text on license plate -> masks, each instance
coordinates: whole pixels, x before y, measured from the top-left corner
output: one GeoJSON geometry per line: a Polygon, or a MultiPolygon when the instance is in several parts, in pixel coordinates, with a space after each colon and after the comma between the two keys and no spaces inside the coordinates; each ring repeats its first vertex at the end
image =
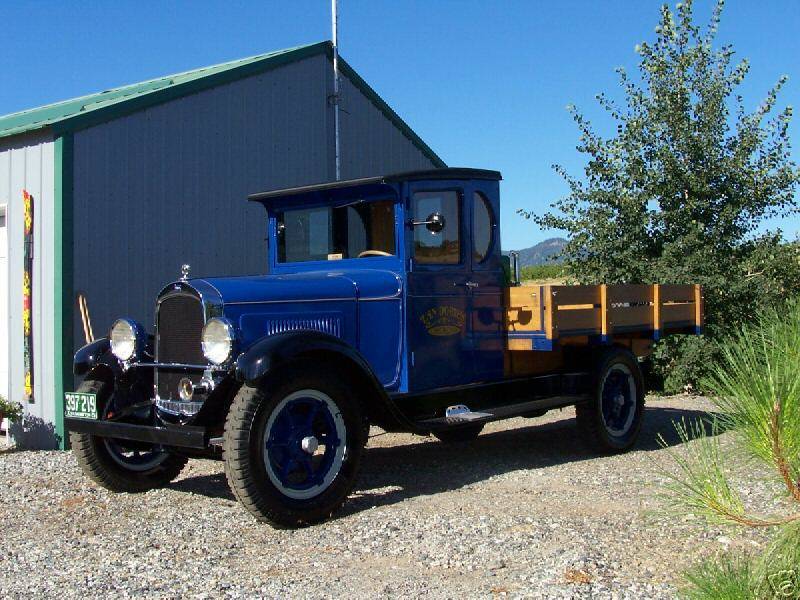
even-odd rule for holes
{"type": "Polygon", "coordinates": [[[97,419],[97,413],[96,394],[90,393],[71,392],[65,394],[65,417],[92,419],[97,419]]]}

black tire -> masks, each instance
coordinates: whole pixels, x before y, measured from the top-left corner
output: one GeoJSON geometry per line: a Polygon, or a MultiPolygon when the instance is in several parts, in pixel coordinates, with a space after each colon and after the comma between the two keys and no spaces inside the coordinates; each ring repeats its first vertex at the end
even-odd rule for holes
{"type": "Polygon", "coordinates": [[[479,436],[484,427],[484,423],[478,423],[458,427],[451,429],[446,429],[434,431],[433,435],[442,442],[447,444],[456,443],[465,443],[473,441],[479,436]]]}
{"type": "MultiPolygon", "coordinates": [[[[118,446],[104,438],[82,433],[74,433],[69,434],[73,454],[85,475],[99,485],[113,492],[138,493],[165,486],[177,477],[187,462],[186,458],[166,453],[152,462],[158,462],[151,468],[139,468],[135,470],[124,467],[120,456],[115,460],[111,453],[118,446]]],[[[98,379],[87,379],[78,387],[77,392],[96,393],[98,401],[98,410],[105,405],[112,393],[112,384],[98,379]]]]}
{"type": "MultiPolygon", "coordinates": [[[[257,520],[282,528],[295,528],[325,520],[343,504],[355,483],[365,442],[364,416],[359,400],[341,378],[327,374],[316,365],[304,364],[259,387],[242,386],[234,399],[226,420],[223,449],[226,476],[234,495],[257,520]],[[308,436],[320,422],[309,417],[308,429],[303,431],[292,426],[281,451],[268,451],[267,446],[273,440],[284,411],[291,415],[292,397],[306,398],[309,391],[323,398],[320,402],[324,410],[336,420],[335,446],[331,445],[335,466],[329,467],[322,484],[303,490],[293,488],[293,483],[284,483],[282,479],[298,472],[290,469],[291,465],[299,467],[301,463],[290,456],[288,452],[295,452],[310,464],[316,458],[303,455],[297,449],[301,436],[308,436]]],[[[305,476],[311,481],[313,471],[310,465],[305,476]]],[[[327,446],[322,460],[327,460],[327,446]]],[[[314,433],[315,444],[320,433],[314,433]]]]}
{"type": "Polygon", "coordinates": [[[643,377],[637,360],[629,351],[619,348],[612,348],[601,354],[597,360],[593,378],[592,400],[576,406],[577,425],[582,438],[592,450],[603,453],[619,453],[627,451],[636,443],[641,429],[644,412],[644,388],[643,377]]]}

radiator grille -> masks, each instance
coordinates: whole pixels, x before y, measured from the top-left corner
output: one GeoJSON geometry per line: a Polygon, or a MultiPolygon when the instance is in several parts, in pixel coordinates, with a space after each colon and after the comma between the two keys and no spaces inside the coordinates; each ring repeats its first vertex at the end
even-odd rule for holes
{"type": "MultiPolygon", "coordinates": [[[[203,355],[201,345],[201,337],[204,319],[201,301],[196,297],[186,294],[177,294],[163,299],[158,308],[156,323],[157,331],[156,361],[164,363],[202,364],[207,362],[203,355]]],[[[195,372],[184,372],[156,370],[156,387],[159,397],[163,399],[177,398],[178,383],[184,377],[188,376],[198,384],[203,374],[195,372]]]]}

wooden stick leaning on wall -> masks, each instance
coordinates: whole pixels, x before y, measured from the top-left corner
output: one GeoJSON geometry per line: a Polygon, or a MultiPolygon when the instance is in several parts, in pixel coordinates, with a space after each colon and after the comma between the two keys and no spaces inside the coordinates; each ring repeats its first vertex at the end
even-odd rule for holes
{"type": "Polygon", "coordinates": [[[81,317],[86,343],[88,344],[94,341],[94,337],[90,317],[87,300],[85,294],[79,293],[77,298],[78,302],[78,306],[81,317]]]}

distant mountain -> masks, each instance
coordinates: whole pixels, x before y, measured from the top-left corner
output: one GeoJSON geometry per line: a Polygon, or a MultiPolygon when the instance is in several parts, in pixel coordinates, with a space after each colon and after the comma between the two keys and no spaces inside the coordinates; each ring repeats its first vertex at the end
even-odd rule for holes
{"type": "Polygon", "coordinates": [[[520,267],[541,265],[548,263],[560,263],[562,259],[553,259],[552,257],[560,253],[568,241],[562,238],[550,238],[539,243],[531,247],[519,250],[520,256],[520,267]]]}

